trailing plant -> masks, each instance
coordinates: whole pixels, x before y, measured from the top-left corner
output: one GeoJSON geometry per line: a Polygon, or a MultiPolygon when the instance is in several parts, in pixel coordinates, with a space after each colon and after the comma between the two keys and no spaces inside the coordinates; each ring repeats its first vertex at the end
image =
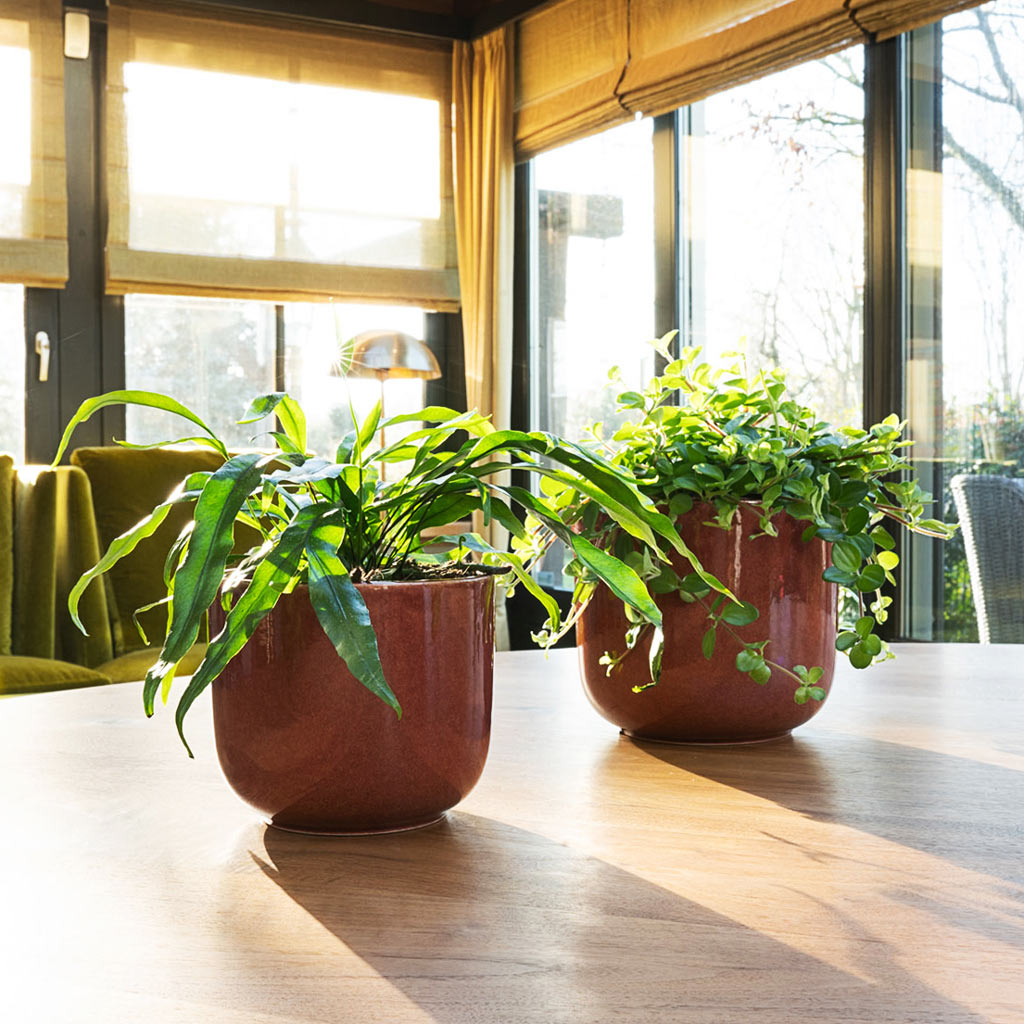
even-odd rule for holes
{"type": "MultiPolygon", "coordinates": [[[[853,613],[837,633],[836,646],[859,669],[892,655],[875,628],[886,621],[893,597],[883,592],[898,562],[892,528],[948,539],[954,528],[924,515],[931,496],[920,489],[903,454],[905,423],[892,415],[868,429],[823,423],[812,410],[788,398],[783,371],[771,368],[750,377],[737,365],[715,368],[700,359],[699,349],[687,348],[675,359],[668,348],[675,332],[653,343],[668,365],[643,391],[628,390],[618,395],[619,411],[629,418],[606,440],[600,423],[591,427],[591,444],[633,479],[641,492],[675,519],[704,502],[713,508],[712,524],[729,530],[741,505],[756,512],[760,529],[752,537],[778,534],[773,519],[781,513],[806,522],[803,541],[817,537],[831,545],[831,562],[823,576],[845,590],[853,613]]],[[[736,647],[735,667],[763,686],[776,670],[792,678],[796,703],[824,699],[820,666],[787,668],[771,657],[770,640],[742,639],[736,628],[753,625],[760,612],[699,566],[700,552],[691,553],[690,572],[680,574],[662,558],[659,549],[627,535],[581,492],[566,488],[558,497],[559,507],[602,548],[632,567],[656,595],[672,595],[703,607],[708,621],[701,652],[709,660],[722,640],[736,647]]],[[[658,680],[663,643],[660,625],[635,606],[625,609],[630,623],[623,652],[605,654],[609,675],[646,633],[651,633],[651,686],[658,680]]],[[[573,556],[565,571],[575,578],[574,617],[582,610],[598,582],[584,562],[573,556]]],[[[542,639],[552,643],[559,629],[549,622],[542,639]]],[[[617,367],[610,372],[612,382],[620,380],[617,367]]]]}
{"type": "Polygon", "coordinates": [[[79,629],[78,603],[86,587],[152,534],[176,504],[192,504],[192,518],[168,552],[165,571],[167,626],[159,659],[146,675],[143,692],[145,713],[152,716],[158,691],[166,704],[175,671],[200,634],[209,608],[219,599],[226,613],[225,625],[213,638],[177,704],[176,723],[184,743],[183,720],[191,704],[245,645],[280,598],[304,583],[320,624],[353,676],[400,715],[400,704],[380,664],[376,634],[356,584],[491,572],[509,573],[544,604],[556,629],[559,609],[529,575],[540,529],[570,545],[575,560],[648,621],[658,622],[661,614],[634,568],[571,529],[572,511],[546,496],[506,482],[508,470],[526,470],[557,490],[570,489],[658,558],[682,547],[670,520],[636,487],[624,465],[615,465],[599,453],[542,432],[497,430],[482,416],[434,406],[382,422],[379,404],[342,439],[332,459],[307,452],[305,416],[297,401],[282,392],[257,397],[240,422],[247,424],[275,415],[280,429],[269,432],[272,449],[233,454],[197,414],[168,396],[142,391],[115,391],[84,402],[68,425],[53,463],[60,460],[76,427],[104,407],[123,403],[171,411],[189,424],[192,435],[174,440],[211,448],[225,460],[216,471],[191,473],[169,497],[129,531],[114,540],[96,566],[83,575],[69,596],[69,609],[79,629]],[[505,528],[512,536],[513,551],[499,552],[474,533],[457,536],[441,552],[425,551],[422,530],[465,521],[476,512],[505,528]],[[242,553],[234,553],[238,523],[257,531],[261,543],[242,553]],[[378,430],[417,423],[401,440],[382,448],[374,440],[378,430]],[[384,478],[387,464],[400,470],[396,479],[384,478]],[[471,551],[479,560],[467,565],[471,551]]]}

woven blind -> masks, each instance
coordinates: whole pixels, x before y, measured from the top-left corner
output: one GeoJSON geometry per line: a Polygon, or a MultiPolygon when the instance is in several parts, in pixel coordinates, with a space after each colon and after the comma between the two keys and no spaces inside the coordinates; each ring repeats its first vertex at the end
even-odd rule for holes
{"type": "Polygon", "coordinates": [[[5,0],[0,6],[0,280],[39,287],[62,287],[68,275],[63,73],[62,5],[59,0],[5,0]]]}
{"type": "Polygon", "coordinates": [[[519,160],[631,118],[634,114],[657,115],[759,77],[873,38],[883,39],[975,4],[976,0],[678,0],[564,0],[523,17],[516,27],[516,155],[519,160]]]}
{"type": "Polygon", "coordinates": [[[173,12],[140,4],[114,4],[109,12],[107,162],[110,201],[107,254],[107,291],[185,294],[288,301],[338,298],[413,304],[431,309],[459,308],[452,205],[450,44],[315,27],[285,19],[220,17],[205,11],[173,12]]]}
{"type": "Polygon", "coordinates": [[[616,91],[628,58],[627,8],[623,0],[565,0],[522,19],[517,26],[515,45],[515,137],[517,158],[529,156],[629,118],[629,113],[620,104],[616,91]]]}
{"type": "Polygon", "coordinates": [[[851,9],[858,23],[876,40],[883,41],[915,28],[931,23],[947,15],[979,5],[982,0],[851,0],[851,9]]]}

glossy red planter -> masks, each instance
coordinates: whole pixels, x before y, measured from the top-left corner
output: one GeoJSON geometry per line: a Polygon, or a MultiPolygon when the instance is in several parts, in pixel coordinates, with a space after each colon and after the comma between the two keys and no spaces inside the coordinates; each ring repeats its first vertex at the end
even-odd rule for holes
{"type": "Polygon", "coordinates": [[[492,697],[494,579],[482,578],[421,583],[379,583],[359,586],[375,627],[384,674],[402,706],[402,718],[354,679],[323,633],[304,588],[282,598],[245,647],[213,685],[213,714],[219,760],[229,785],[272,825],[296,831],[335,834],[358,834],[403,830],[431,823],[466,796],[482,773],[489,743],[492,697]]]}
{"type": "MultiPolygon", "coordinates": [[[[649,682],[649,639],[641,643],[609,677],[599,660],[606,651],[622,652],[627,624],[620,601],[602,586],[586,610],[578,626],[579,657],[585,691],[592,704],[605,717],[633,737],[663,741],[706,743],[759,741],[783,736],[812,717],[824,702],[794,703],[793,695],[797,682],[775,670],[767,684],[761,687],[734,667],[739,645],[720,628],[713,658],[704,660],[700,641],[709,624],[705,610],[671,595],[657,599],[664,621],[665,648],[660,683],[635,694],[631,687],[649,682]]],[[[829,690],[834,670],[837,603],[837,586],[821,580],[829,559],[828,546],[816,538],[805,544],[800,538],[807,524],[779,514],[773,521],[779,537],[748,538],[758,530],[758,516],[745,506],[729,531],[703,524],[715,514],[711,506],[699,506],[676,522],[681,537],[707,567],[739,597],[760,609],[759,620],[736,631],[747,641],[770,639],[765,655],[790,669],[797,664],[824,668],[819,685],[829,690]]],[[[691,570],[681,561],[676,567],[681,575],[691,570]]]]}

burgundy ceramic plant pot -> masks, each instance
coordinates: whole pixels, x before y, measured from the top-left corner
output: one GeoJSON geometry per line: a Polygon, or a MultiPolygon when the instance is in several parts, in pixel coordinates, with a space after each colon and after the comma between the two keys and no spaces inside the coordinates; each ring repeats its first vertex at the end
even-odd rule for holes
{"type": "Polygon", "coordinates": [[[467,795],[481,774],[488,749],[492,699],[494,580],[486,576],[471,579],[415,583],[380,583],[358,586],[376,630],[384,674],[402,707],[402,718],[353,678],[322,631],[304,587],[283,598],[212,687],[214,723],[220,764],[231,787],[272,825],[291,830],[335,834],[362,834],[415,828],[435,821],[467,795]]]}
{"type": "MultiPolygon", "coordinates": [[[[759,741],[783,736],[812,717],[824,702],[794,703],[795,680],[776,670],[762,687],[734,667],[739,645],[720,626],[713,658],[704,660],[700,641],[710,623],[701,605],[684,603],[676,594],[657,599],[662,612],[665,643],[660,683],[635,694],[631,687],[649,682],[649,638],[638,645],[609,677],[599,660],[605,652],[622,652],[627,625],[621,602],[601,586],[577,626],[581,672],[588,699],[603,716],[633,737],[672,742],[714,743],[759,741]]],[[[819,685],[829,690],[834,670],[838,587],[820,578],[829,561],[828,546],[817,538],[805,544],[800,537],[807,524],[781,514],[773,519],[779,537],[748,538],[758,531],[758,516],[745,506],[729,531],[704,524],[715,515],[711,506],[700,505],[677,521],[680,536],[708,568],[740,598],[758,607],[760,619],[736,631],[746,641],[770,640],[765,656],[789,669],[798,664],[823,667],[819,685]]],[[[692,570],[681,560],[675,567],[682,576],[692,570]]]]}

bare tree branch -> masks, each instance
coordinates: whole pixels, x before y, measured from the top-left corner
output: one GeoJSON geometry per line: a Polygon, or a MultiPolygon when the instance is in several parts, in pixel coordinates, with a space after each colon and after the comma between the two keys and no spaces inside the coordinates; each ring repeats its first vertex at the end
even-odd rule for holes
{"type": "Polygon", "coordinates": [[[981,32],[992,60],[994,69],[1007,94],[1007,100],[1024,119],[1024,101],[1014,79],[1009,73],[1002,58],[987,12],[979,9],[974,12],[981,32]]]}
{"type": "Polygon", "coordinates": [[[950,154],[963,162],[1000,204],[1020,231],[1024,232],[1024,207],[995,170],[981,158],[965,149],[954,137],[948,127],[944,127],[943,133],[945,146],[950,154]]]}

